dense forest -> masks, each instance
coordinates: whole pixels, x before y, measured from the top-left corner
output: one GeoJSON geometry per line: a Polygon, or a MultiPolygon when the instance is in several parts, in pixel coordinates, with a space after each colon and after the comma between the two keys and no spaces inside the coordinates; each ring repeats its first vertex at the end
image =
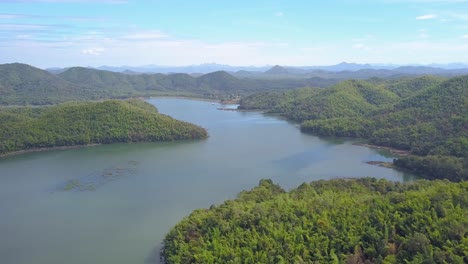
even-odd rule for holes
{"type": "MultiPolygon", "coordinates": [[[[217,99],[230,99],[262,92],[281,92],[296,88],[307,87],[315,87],[326,88],[348,79],[368,79],[391,83],[396,82],[404,77],[431,73],[449,76],[462,73],[467,71],[447,71],[440,69],[411,67],[388,70],[363,69],[356,71],[344,71],[304,70],[288,67],[276,66],[265,72],[232,72],[218,71],[201,75],[197,74],[175,73],[168,74],[154,73],[137,73],[127,74],[123,72],[115,72],[90,68],[76,67],[67,68],[53,73],[24,64],[14,63],[10,64],[0,64],[0,105],[43,105],[54,104],[72,100],[89,100],[146,96],[159,96],[163,95],[176,96],[184,96],[217,99]]],[[[432,78],[428,77],[426,82],[433,82],[432,78]]],[[[423,78],[419,85],[426,83],[423,78]]],[[[396,86],[402,87],[403,83],[396,86]]],[[[394,92],[399,95],[399,90],[394,92]]]]}
{"type": "Polygon", "coordinates": [[[301,123],[301,131],[321,136],[355,137],[367,139],[371,144],[406,150],[423,157],[402,157],[395,165],[415,172],[427,178],[448,178],[454,180],[467,179],[468,137],[468,75],[446,79],[430,76],[402,79],[397,81],[393,80],[345,81],[326,89],[313,89],[307,88],[288,91],[281,93],[273,92],[256,94],[243,98],[239,109],[259,109],[281,114],[290,119],[301,123]],[[458,171],[457,176],[439,168],[442,162],[436,162],[435,155],[443,161],[445,169],[449,164],[453,165],[452,171],[458,171]]]}
{"type": "Polygon", "coordinates": [[[261,180],[259,186],[249,191],[241,192],[236,200],[229,200],[218,206],[196,210],[173,228],[165,238],[162,254],[167,263],[355,263],[468,263],[468,182],[454,183],[446,181],[420,181],[404,184],[366,178],[311,182],[309,185],[305,183],[287,193],[270,180],[261,180]]]}
{"type": "Polygon", "coordinates": [[[53,106],[33,107],[13,107],[0,109],[0,154],[31,149],[93,144],[103,144],[119,142],[158,141],[166,141],[207,138],[207,133],[205,129],[192,124],[176,120],[168,116],[159,113],[153,105],[137,99],[125,100],[111,100],[100,102],[71,102],[53,106]]]}
{"type": "Polygon", "coordinates": [[[334,79],[314,78],[290,78],[286,77],[272,79],[266,78],[238,78],[224,71],[215,72],[195,77],[191,75],[179,73],[169,74],[127,74],[81,67],[75,67],[69,68],[62,72],[55,74],[24,64],[0,64],[0,105],[42,105],[53,104],[73,100],[88,100],[116,98],[125,98],[143,96],[158,96],[162,95],[179,96],[187,96],[217,99],[229,99],[239,96],[264,91],[282,91],[294,88],[311,86],[318,87],[327,87],[339,81],[334,79]]]}

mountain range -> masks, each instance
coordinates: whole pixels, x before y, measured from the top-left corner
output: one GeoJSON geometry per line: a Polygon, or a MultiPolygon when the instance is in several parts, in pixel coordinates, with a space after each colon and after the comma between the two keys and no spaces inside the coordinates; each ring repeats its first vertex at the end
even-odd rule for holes
{"type": "MultiPolygon", "coordinates": [[[[112,98],[124,98],[144,96],[159,96],[163,95],[178,96],[188,96],[215,99],[230,99],[259,92],[280,91],[303,87],[312,87],[325,88],[344,80],[352,79],[365,80],[392,80],[431,74],[446,77],[468,74],[468,69],[443,69],[439,68],[407,66],[390,69],[361,69],[353,71],[331,71],[316,69],[301,69],[276,65],[262,72],[242,70],[235,72],[218,71],[202,74],[174,73],[170,74],[154,73],[118,72],[81,67],[73,67],[60,70],[56,69],[52,72],[40,69],[26,64],[14,63],[10,64],[0,64],[0,105],[51,104],[72,100],[96,100],[112,98]]],[[[357,65],[343,64],[339,67],[353,67],[357,69],[357,65]]]]}
{"type": "MultiPolygon", "coordinates": [[[[269,65],[263,66],[235,66],[212,63],[206,63],[206,64],[182,66],[172,66],[150,65],[141,66],[137,67],[133,66],[103,66],[95,67],[95,69],[127,73],[175,73],[204,74],[217,71],[224,71],[232,73],[243,72],[261,73],[268,71],[274,66],[269,65]]],[[[363,64],[343,62],[335,65],[321,66],[282,66],[283,68],[287,68],[290,72],[299,73],[305,73],[317,70],[328,71],[332,72],[351,71],[353,72],[361,70],[392,70],[403,67],[410,67],[413,69],[423,69],[434,68],[439,71],[444,70],[453,70],[468,69],[468,64],[460,63],[437,64],[421,65],[405,65],[383,64],[363,64]]],[[[55,73],[63,72],[66,68],[50,68],[46,70],[55,73]]]]}

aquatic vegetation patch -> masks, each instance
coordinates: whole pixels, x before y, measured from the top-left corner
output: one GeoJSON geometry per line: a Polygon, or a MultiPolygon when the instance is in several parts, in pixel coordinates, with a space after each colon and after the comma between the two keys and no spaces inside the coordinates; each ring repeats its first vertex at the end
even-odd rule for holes
{"type": "Polygon", "coordinates": [[[138,161],[131,160],[125,164],[104,169],[104,170],[93,172],[87,175],[77,178],[68,180],[64,182],[60,183],[54,188],[52,192],[57,191],[77,191],[81,192],[88,191],[94,191],[99,188],[108,183],[127,177],[135,175],[137,171],[138,161]]]}

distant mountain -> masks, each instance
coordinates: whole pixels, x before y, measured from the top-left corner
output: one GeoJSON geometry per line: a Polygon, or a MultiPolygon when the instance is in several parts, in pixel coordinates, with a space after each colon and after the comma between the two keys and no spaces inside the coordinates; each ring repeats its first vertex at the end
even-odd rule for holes
{"type": "Polygon", "coordinates": [[[277,65],[264,72],[265,74],[278,75],[283,75],[291,73],[290,72],[287,68],[277,65]]]}
{"type": "MultiPolygon", "coordinates": [[[[217,71],[224,71],[241,75],[254,75],[266,72],[273,68],[270,66],[235,66],[212,63],[206,63],[206,64],[182,66],[173,66],[149,65],[134,67],[136,66],[107,66],[93,67],[96,69],[117,72],[123,72],[132,74],[143,73],[163,73],[167,74],[172,73],[184,73],[200,75],[217,71]]],[[[439,64],[419,65],[403,65],[381,64],[363,64],[343,62],[335,65],[313,66],[281,66],[277,65],[272,67],[278,66],[286,69],[289,74],[305,74],[319,70],[319,71],[336,72],[356,72],[362,70],[393,70],[403,66],[403,70],[407,67],[419,68],[422,67],[431,70],[428,68],[434,68],[444,70],[453,70],[468,69],[468,64],[460,63],[439,64]]],[[[66,70],[68,68],[48,68],[47,71],[57,74],[66,70]]]]}
{"type": "Polygon", "coordinates": [[[277,76],[295,78],[305,78],[318,77],[322,78],[343,80],[350,79],[367,79],[375,77],[378,78],[390,78],[388,77],[400,78],[405,76],[424,75],[436,75],[450,77],[460,75],[468,74],[468,68],[456,69],[446,69],[423,66],[402,66],[394,68],[388,67],[378,68],[368,64],[360,64],[343,63],[333,66],[301,67],[303,68],[282,66],[277,65],[262,73],[252,72],[249,73],[243,72],[241,74],[235,73],[236,76],[250,78],[254,78],[277,77],[277,76]]]}
{"type": "Polygon", "coordinates": [[[224,71],[219,71],[195,77],[184,73],[166,74],[157,73],[153,74],[139,74],[119,73],[82,67],[72,67],[58,74],[54,74],[25,64],[5,64],[0,66],[0,105],[53,104],[70,100],[76,100],[116,98],[126,98],[138,96],[173,95],[202,97],[216,99],[222,99],[234,96],[264,91],[278,91],[301,87],[326,87],[336,83],[336,80],[319,78],[290,78],[268,79],[238,78],[224,71]]]}
{"type": "Polygon", "coordinates": [[[258,67],[252,66],[235,66],[225,65],[212,63],[210,64],[206,64],[183,66],[171,66],[149,65],[139,67],[127,66],[116,67],[108,66],[102,66],[95,68],[97,69],[118,72],[123,72],[128,70],[133,72],[146,73],[199,73],[204,74],[219,71],[234,72],[243,70],[246,71],[256,71],[260,72],[266,70],[271,67],[267,66],[258,67]]]}

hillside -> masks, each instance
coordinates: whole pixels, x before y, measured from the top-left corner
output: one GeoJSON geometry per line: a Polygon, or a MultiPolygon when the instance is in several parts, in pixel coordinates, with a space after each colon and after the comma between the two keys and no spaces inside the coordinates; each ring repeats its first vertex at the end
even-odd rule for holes
{"type": "Polygon", "coordinates": [[[210,73],[196,77],[186,74],[177,73],[173,74],[127,74],[81,67],[72,67],[55,74],[24,64],[0,64],[0,105],[40,105],[53,104],[73,100],[105,99],[114,98],[124,98],[144,96],[171,95],[176,96],[190,96],[216,99],[220,99],[266,91],[282,91],[302,87],[327,87],[337,81],[320,78],[303,78],[251,79],[238,78],[226,72],[222,71],[210,73]]]}
{"type": "Polygon", "coordinates": [[[371,142],[376,144],[396,147],[402,149],[407,149],[419,155],[435,154],[450,155],[468,158],[468,131],[466,126],[468,123],[468,76],[451,78],[437,86],[431,86],[408,98],[402,100],[391,109],[379,113],[372,117],[375,123],[374,133],[370,137],[371,142]]]}
{"type": "Polygon", "coordinates": [[[385,85],[386,88],[396,94],[402,98],[408,97],[412,95],[420,90],[425,89],[429,87],[438,85],[445,80],[444,78],[428,75],[416,78],[404,78],[404,79],[388,81],[385,85]]]}
{"type": "Polygon", "coordinates": [[[203,128],[184,122],[176,120],[168,116],[159,113],[151,104],[138,100],[121,101],[117,100],[110,100],[101,102],[92,102],[68,103],[47,107],[31,107],[8,108],[0,110],[0,154],[4,154],[17,151],[44,148],[93,144],[104,144],[120,142],[155,141],[167,141],[191,139],[198,139],[207,137],[207,133],[203,128]]]}
{"type": "Polygon", "coordinates": [[[0,105],[6,105],[11,104],[15,105],[32,104],[54,104],[72,98],[79,100],[86,99],[96,99],[101,98],[102,93],[85,86],[71,83],[59,77],[48,72],[25,64],[14,63],[12,64],[0,64],[0,105]]]}
{"type": "Polygon", "coordinates": [[[468,76],[455,77],[448,79],[429,76],[396,80],[376,80],[372,82],[354,81],[345,81],[324,90],[301,89],[279,93],[266,93],[247,96],[241,100],[240,109],[260,109],[281,114],[289,119],[301,122],[301,131],[321,136],[334,136],[363,138],[372,144],[406,150],[413,154],[427,157],[420,158],[412,157],[400,157],[394,164],[427,178],[447,178],[457,181],[468,178],[468,76]]]}
{"type": "Polygon", "coordinates": [[[296,189],[286,192],[269,180],[261,180],[259,186],[249,191],[241,192],[236,200],[227,201],[218,206],[197,210],[177,224],[166,236],[162,253],[167,263],[459,263],[467,263],[468,183],[451,183],[447,181],[421,181],[403,184],[364,178],[364,179],[319,181],[308,184],[304,183],[296,189]]]}
{"type": "Polygon", "coordinates": [[[327,89],[302,89],[284,92],[283,94],[275,93],[263,94],[263,96],[255,95],[248,96],[242,99],[240,105],[240,109],[260,109],[269,111],[279,113],[292,120],[300,122],[307,120],[342,117],[357,117],[362,116],[369,112],[377,109],[378,107],[396,102],[399,97],[392,92],[376,86],[364,81],[348,80],[335,85],[327,89]],[[265,105],[265,101],[271,102],[265,105]]]}
{"type": "Polygon", "coordinates": [[[415,154],[422,155],[449,155],[461,157],[468,157],[468,131],[466,125],[468,121],[468,76],[451,78],[437,85],[430,83],[429,87],[422,88],[412,96],[402,99],[392,106],[383,107],[375,111],[367,112],[364,116],[365,118],[357,119],[350,115],[337,119],[312,120],[304,123],[301,128],[303,131],[325,136],[350,136],[367,138],[374,144],[408,150],[415,154]]]}

